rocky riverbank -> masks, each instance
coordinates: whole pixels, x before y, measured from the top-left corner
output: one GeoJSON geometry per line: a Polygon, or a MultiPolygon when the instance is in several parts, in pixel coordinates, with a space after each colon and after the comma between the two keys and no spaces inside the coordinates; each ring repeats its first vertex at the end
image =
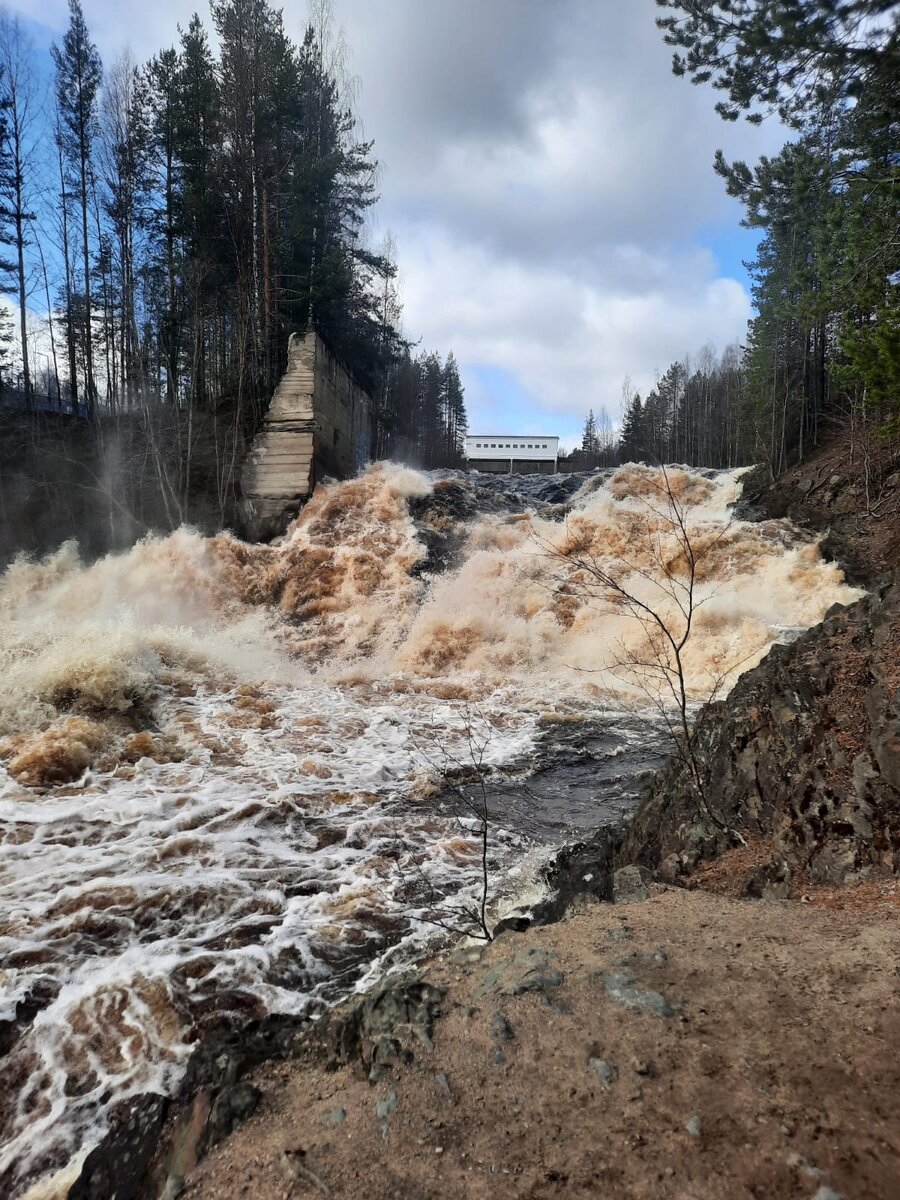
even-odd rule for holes
{"type": "Polygon", "coordinates": [[[790,895],[792,876],[824,883],[855,882],[880,871],[900,871],[900,574],[896,574],[856,604],[830,612],[826,620],[788,645],[775,646],[760,666],[744,675],[726,701],[708,707],[700,719],[695,752],[702,766],[705,796],[715,820],[728,826],[726,831],[699,813],[686,764],[674,758],[654,777],[630,828],[619,860],[640,863],[670,882],[693,872],[701,860],[712,858],[733,844],[729,829],[769,840],[772,856],[747,879],[748,894],[790,895]]]}
{"type": "MultiPolygon", "coordinates": [[[[881,570],[897,561],[886,524],[851,541],[860,514],[836,514],[867,597],[769,654],[723,701],[703,711],[698,744],[709,816],[699,807],[683,765],[674,759],[653,778],[630,828],[610,827],[559,854],[549,873],[547,897],[528,920],[511,920],[491,945],[460,948],[316,1022],[273,1017],[201,1046],[174,1104],[146,1096],[123,1108],[107,1141],[88,1160],[71,1197],[368,1197],[588,1196],[887,1200],[900,1194],[900,1146],[897,979],[900,956],[900,576],[881,570]]],[[[818,519],[808,501],[825,464],[812,462],[793,479],[807,526],[822,531],[860,482],[829,483],[818,519]]],[[[762,516],[780,505],[795,516],[785,480],[750,497],[762,516]]],[[[892,504],[889,474],[876,504],[892,504]]]]}
{"type": "Polygon", "coordinates": [[[327,1026],[299,1041],[294,1059],[250,1070],[241,1087],[259,1104],[251,1117],[186,1178],[183,1195],[208,1200],[324,1196],[380,1200],[494,1197],[727,1197],[888,1199],[899,1194],[900,1142],[895,1101],[900,1073],[894,1050],[900,1031],[896,1001],[896,894],[886,890],[866,906],[838,912],[826,904],[758,904],[652,884],[614,905],[589,901],[557,924],[502,935],[489,946],[457,948],[405,983],[397,982],[334,1016],[327,1026]]]}

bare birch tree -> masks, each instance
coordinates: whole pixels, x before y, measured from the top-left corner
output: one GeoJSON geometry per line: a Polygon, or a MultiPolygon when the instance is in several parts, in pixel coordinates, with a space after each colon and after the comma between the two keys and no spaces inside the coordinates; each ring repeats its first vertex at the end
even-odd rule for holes
{"type": "MultiPolygon", "coordinates": [[[[608,672],[620,682],[636,690],[660,717],[676,755],[687,769],[698,807],[714,826],[742,841],[741,835],[729,827],[710,807],[698,747],[704,708],[694,720],[697,704],[690,693],[686,651],[696,632],[697,612],[709,597],[700,588],[706,562],[729,532],[730,518],[714,535],[701,538],[690,528],[690,506],[678,497],[668,468],[658,467],[658,482],[647,475],[651,496],[635,495],[644,510],[635,530],[634,552],[627,557],[600,557],[585,538],[568,528],[565,540],[560,544],[534,530],[533,535],[543,554],[554,564],[555,583],[593,604],[600,600],[608,613],[627,615],[635,620],[642,634],[636,646],[620,641],[608,672]]],[[[730,663],[724,670],[710,676],[703,698],[708,705],[719,696],[727,679],[740,663],[730,663]]]]}

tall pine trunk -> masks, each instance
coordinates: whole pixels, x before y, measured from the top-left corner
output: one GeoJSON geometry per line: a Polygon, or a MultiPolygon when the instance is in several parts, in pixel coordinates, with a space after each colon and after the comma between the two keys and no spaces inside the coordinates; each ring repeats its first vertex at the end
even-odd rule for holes
{"type": "Polygon", "coordinates": [[[86,115],[81,90],[79,84],[79,111],[80,121],[79,146],[82,230],[83,244],[84,294],[85,313],[84,318],[86,387],[86,399],[89,418],[94,418],[96,396],[94,376],[92,322],[92,307],[90,265],[90,246],[88,232],[88,156],[86,115]]]}

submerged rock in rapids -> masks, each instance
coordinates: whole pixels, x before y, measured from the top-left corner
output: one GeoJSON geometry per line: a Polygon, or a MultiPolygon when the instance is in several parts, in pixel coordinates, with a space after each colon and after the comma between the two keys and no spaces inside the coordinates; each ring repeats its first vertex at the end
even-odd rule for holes
{"type": "Polygon", "coordinates": [[[111,1109],[109,1115],[109,1131],[99,1144],[88,1154],[78,1178],[69,1191],[69,1200],[131,1200],[139,1195],[145,1171],[156,1149],[169,1101],[159,1095],[148,1093],[119,1102],[111,1109]]]}

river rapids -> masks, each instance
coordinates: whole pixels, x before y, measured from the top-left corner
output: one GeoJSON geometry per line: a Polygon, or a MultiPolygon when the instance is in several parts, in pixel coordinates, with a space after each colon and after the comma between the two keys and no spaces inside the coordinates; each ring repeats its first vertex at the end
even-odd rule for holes
{"type": "MultiPolygon", "coordinates": [[[[326,1004],[435,937],[436,921],[479,897],[480,833],[464,791],[485,784],[490,806],[490,884],[496,903],[524,888],[555,843],[629,811],[642,779],[666,748],[661,719],[647,690],[621,667],[647,656],[647,622],[597,582],[609,568],[648,606],[671,602],[680,544],[659,513],[660,472],[633,466],[577,477],[432,476],[381,463],[354,480],[321,487],[278,544],[263,547],[182,530],[85,565],[71,544],[41,562],[17,560],[0,581],[0,1191],[12,1197],[63,1196],[115,1101],[145,1091],[172,1093],[198,1040],[214,1026],[326,1004]]],[[[692,634],[683,654],[690,700],[700,702],[717,679],[727,686],[777,640],[818,621],[832,604],[857,598],[834,565],[787,523],[734,520],[742,473],[671,470],[668,477],[693,545],[703,547],[692,634]]]]}

